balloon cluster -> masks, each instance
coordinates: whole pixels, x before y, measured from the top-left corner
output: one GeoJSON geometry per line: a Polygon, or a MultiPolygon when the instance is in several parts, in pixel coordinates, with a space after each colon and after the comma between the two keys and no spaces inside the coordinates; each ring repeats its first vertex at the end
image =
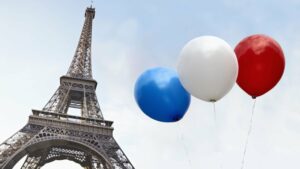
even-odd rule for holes
{"type": "Polygon", "coordinates": [[[250,36],[242,40],[233,50],[228,43],[218,37],[210,36],[203,36],[193,39],[184,46],[180,54],[177,70],[178,74],[173,70],[161,67],[148,70],[143,73],[138,79],[135,86],[135,98],[141,110],[150,117],[156,120],[164,122],[175,122],[181,119],[188,109],[190,102],[190,94],[202,100],[209,102],[216,102],[226,95],[232,88],[235,82],[247,93],[254,98],[263,95],[273,88],[279,81],[283,74],[285,65],[285,61],[283,52],[279,44],[273,38],[259,34],[250,36]]]}

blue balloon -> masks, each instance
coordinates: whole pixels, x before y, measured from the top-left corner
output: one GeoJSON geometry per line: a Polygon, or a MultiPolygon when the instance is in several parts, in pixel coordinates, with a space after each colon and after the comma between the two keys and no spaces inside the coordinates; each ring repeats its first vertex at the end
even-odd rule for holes
{"type": "Polygon", "coordinates": [[[185,90],[179,80],[177,72],[171,69],[161,67],[157,67],[146,71],[142,74],[140,76],[136,82],[134,91],[135,99],[137,103],[140,108],[145,114],[153,119],[163,122],[174,122],[179,121],[183,117],[187,110],[190,104],[191,97],[189,93],[185,90]]]}

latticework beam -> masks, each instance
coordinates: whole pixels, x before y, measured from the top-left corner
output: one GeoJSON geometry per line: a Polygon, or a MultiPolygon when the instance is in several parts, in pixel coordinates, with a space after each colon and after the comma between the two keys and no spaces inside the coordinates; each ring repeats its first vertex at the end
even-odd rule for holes
{"type": "Polygon", "coordinates": [[[91,52],[92,32],[92,22],[95,15],[95,11],[94,8],[88,8],[86,11],[85,16],[85,20],[84,24],[76,51],[72,62],[67,73],[67,76],[78,78],[88,79],[92,79],[92,73],[91,56],[91,52]]]}

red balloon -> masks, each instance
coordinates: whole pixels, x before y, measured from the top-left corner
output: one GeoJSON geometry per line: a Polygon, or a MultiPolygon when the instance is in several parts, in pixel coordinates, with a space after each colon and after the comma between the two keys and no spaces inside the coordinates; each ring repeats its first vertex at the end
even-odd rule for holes
{"type": "Polygon", "coordinates": [[[244,39],[236,46],[235,51],[238,60],[239,66],[239,71],[237,81],[238,85],[247,93],[254,98],[255,98],[264,94],[270,90],[278,83],[282,76],[284,71],[285,65],[285,60],[283,52],[279,44],[273,39],[265,35],[252,35],[244,39]]]}

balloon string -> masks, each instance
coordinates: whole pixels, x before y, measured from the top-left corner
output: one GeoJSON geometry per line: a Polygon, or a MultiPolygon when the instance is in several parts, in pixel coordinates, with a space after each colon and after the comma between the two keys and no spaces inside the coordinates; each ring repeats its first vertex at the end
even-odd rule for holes
{"type": "Polygon", "coordinates": [[[218,153],[221,153],[219,150],[218,146],[219,142],[219,135],[217,123],[217,118],[216,105],[214,101],[213,104],[213,109],[214,117],[215,133],[215,140],[216,138],[215,144],[217,159],[218,162],[220,166],[219,165],[220,169],[222,169],[222,162],[220,158],[220,154],[218,153]]]}
{"type": "Polygon", "coordinates": [[[179,123],[178,127],[179,126],[180,135],[180,139],[184,149],[186,157],[188,161],[188,166],[190,167],[187,167],[191,169],[192,168],[191,165],[192,167],[191,163],[192,165],[191,160],[189,157],[188,149],[185,143],[182,130],[182,125],[181,127],[180,122],[177,123],[179,123]]]}
{"type": "Polygon", "coordinates": [[[255,107],[256,103],[256,99],[254,99],[254,103],[253,104],[251,117],[250,121],[250,125],[249,127],[247,136],[246,141],[244,148],[243,156],[241,164],[241,169],[245,168],[244,167],[246,154],[247,154],[247,150],[250,136],[252,131],[253,125],[253,120],[255,107]]]}
{"type": "Polygon", "coordinates": [[[217,128],[217,120],[216,107],[215,102],[213,102],[213,106],[214,118],[215,127],[217,128]]]}

